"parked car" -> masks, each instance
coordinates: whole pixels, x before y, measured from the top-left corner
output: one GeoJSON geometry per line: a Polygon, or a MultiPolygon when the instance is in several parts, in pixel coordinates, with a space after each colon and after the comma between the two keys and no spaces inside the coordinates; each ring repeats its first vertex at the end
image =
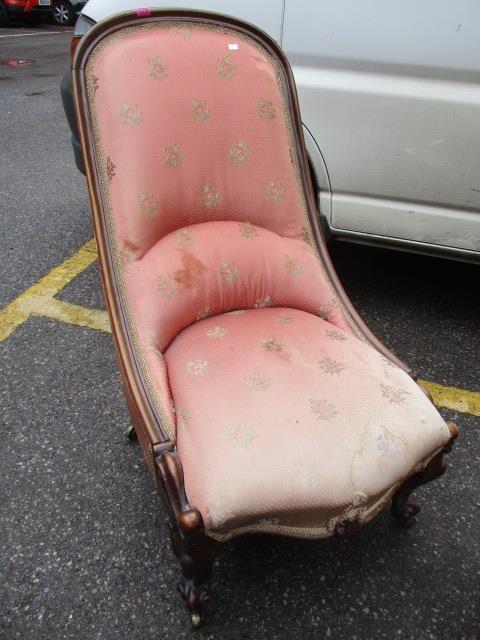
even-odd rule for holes
{"type": "Polygon", "coordinates": [[[57,0],[53,2],[52,13],[54,22],[60,26],[73,25],[86,3],[86,0],[57,0]]]}
{"type": "MultiPolygon", "coordinates": [[[[480,261],[480,51],[477,29],[480,19],[480,4],[474,0],[460,0],[450,3],[429,0],[386,3],[381,0],[263,0],[188,0],[183,3],[167,1],[148,3],[158,7],[185,6],[224,13],[256,24],[279,42],[289,58],[296,80],[312,174],[317,187],[321,218],[328,233],[340,239],[381,245],[472,261],[480,261]]],[[[95,23],[118,12],[144,6],[146,0],[89,0],[77,21],[71,49],[95,23]]],[[[63,105],[72,130],[72,141],[78,168],[84,171],[72,102],[70,75],[66,74],[62,83],[63,105]]]]}
{"type": "Polygon", "coordinates": [[[0,26],[7,26],[13,19],[21,20],[26,22],[35,23],[39,22],[42,18],[50,13],[52,8],[52,0],[0,0],[0,26]]]}

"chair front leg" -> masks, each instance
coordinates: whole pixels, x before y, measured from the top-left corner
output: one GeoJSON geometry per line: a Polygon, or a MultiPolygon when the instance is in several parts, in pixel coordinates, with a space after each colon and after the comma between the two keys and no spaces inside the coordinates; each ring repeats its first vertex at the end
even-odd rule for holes
{"type": "Polygon", "coordinates": [[[415,518],[422,508],[415,503],[409,501],[411,493],[418,487],[431,481],[436,479],[444,474],[447,468],[447,463],[444,459],[444,455],[451,451],[453,444],[459,433],[457,426],[452,422],[447,423],[452,437],[440,452],[435,455],[428,463],[423,470],[412,475],[403,482],[392,497],[391,514],[400,525],[407,527],[412,526],[415,522],[415,518]]]}
{"type": "Polygon", "coordinates": [[[205,608],[210,599],[210,585],[213,559],[219,545],[216,541],[206,536],[202,525],[201,529],[191,534],[186,534],[184,529],[175,526],[171,527],[171,538],[173,550],[180,563],[183,576],[177,587],[180,594],[191,612],[192,627],[200,627],[203,621],[205,608]]]}
{"type": "Polygon", "coordinates": [[[183,579],[178,585],[178,589],[191,613],[192,627],[198,627],[202,624],[205,608],[210,598],[210,584],[213,558],[220,544],[206,535],[203,519],[199,510],[190,506],[185,493],[183,473],[181,463],[173,447],[163,448],[158,447],[155,456],[157,481],[165,502],[171,520],[170,531],[173,550],[180,563],[183,579]]]}

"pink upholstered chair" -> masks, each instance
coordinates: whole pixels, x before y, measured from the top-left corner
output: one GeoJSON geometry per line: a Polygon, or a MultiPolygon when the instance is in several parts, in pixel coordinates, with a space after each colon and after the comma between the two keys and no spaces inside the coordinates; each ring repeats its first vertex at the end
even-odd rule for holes
{"type": "Polygon", "coordinates": [[[409,370],[368,331],[348,300],[334,272],[320,232],[292,74],[279,47],[258,29],[225,17],[194,12],[141,10],[99,23],[84,38],[76,54],[73,71],[76,101],[104,286],[129,406],[144,455],[166,504],[171,521],[173,547],[181,563],[184,579],[181,589],[197,625],[208,597],[211,561],[218,544],[242,533],[267,533],[314,538],[349,533],[370,520],[393,499],[392,514],[407,525],[419,509],[406,501],[413,488],[443,473],[442,456],[458,434],[455,425],[444,422],[409,370]]]}

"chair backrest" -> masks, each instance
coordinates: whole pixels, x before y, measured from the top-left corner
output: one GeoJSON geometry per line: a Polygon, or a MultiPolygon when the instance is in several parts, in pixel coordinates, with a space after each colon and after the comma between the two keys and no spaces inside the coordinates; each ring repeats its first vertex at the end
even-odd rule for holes
{"type": "Polygon", "coordinates": [[[120,244],[138,259],[157,241],[168,233],[192,224],[216,220],[245,221],[287,237],[301,238],[308,225],[305,199],[299,175],[297,152],[283,77],[278,61],[258,42],[240,31],[203,23],[164,19],[123,28],[104,38],[91,54],[86,69],[90,107],[95,125],[99,170],[109,191],[120,244]]]}
{"type": "MultiPolygon", "coordinates": [[[[109,304],[113,317],[119,316],[137,347],[133,355],[146,375],[156,368],[156,382],[150,389],[159,388],[158,372],[165,369],[161,354],[178,332],[204,315],[264,306],[292,307],[316,314],[364,339],[365,331],[339,286],[320,238],[292,75],[280,50],[264,33],[229,18],[196,12],[145,10],[139,13],[119,16],[93,28],[83,41],[74,61],[74,82],[96,229],[107,292],[116,290],[109,304]]],[[[175,419],[167,407],[168,383],[164,372],[162,407],[169,421],[175,419]]]]}

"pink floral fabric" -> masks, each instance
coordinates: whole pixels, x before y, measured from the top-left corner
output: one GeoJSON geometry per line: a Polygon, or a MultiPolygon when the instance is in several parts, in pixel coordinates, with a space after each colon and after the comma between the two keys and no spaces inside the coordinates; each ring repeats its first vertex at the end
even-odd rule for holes
{"type": "Polygon", "coordinates": [[[331,532],[337,522],[356,515],[364,519],[382,497],[434,451],[447,442],[451,435],[440,415],[408,375],[351,334],[308,312],[282,307],[237,311],[201,320],[181,332],[165,352],[177,419],[178,450],[183,461],[187,494],[203,515],[211,535],[221,538],[245,531],[271,530],[299,535],[322,535],[331,532]]]}
{"type": "Polygon", "coordinates": [[[303,196],[299,189],[292,156],[289,123],[274,67],[265,53],[251,41],[239,38],[238,34],[192,27],[184,29],[182,37],[173,27],[120,33],[109,38],[91,65],[92,87],[105,162],[109,163],[110,193],[119,244],[136,258],[140,257],[159,239],[168,233],[196,223],[215,220],[247,221],[286,237],[301,238],[305,224],[303,196]]]}
{"type": "Polygon", "coordinates": [[[286,238],[247,222],[217,221],[193,225],[169,234],[160,240],[142,257],[125,268],[125,279],[135,313],[138,329],[143,344],[162,352],[181,330],[200,319],[232,310],[278,306],[297,308],[318,315],[349,332],[349,328],[318,266],[317,260],[310,247],[303,239],[286,238]]]}
{"type": "Polygon", "coordinates": [[[314,245],[299,176],[299,164],[281,71],[265,49],[236,30],[160,19],[143,25],[116,30],[92,50],[85,72],[95,160],[115,269],[142,373],[148,378],[167,430],[179,449],[189,502],[201,510],[210,535],[222,538],[246,530],[264,530],[309,535],[330,532],[338,520],[357,514],[367,516],[384,494],[450,438],[446,425],[411,379],[354,336],[356,328],[335,294],[314,245]]]}

